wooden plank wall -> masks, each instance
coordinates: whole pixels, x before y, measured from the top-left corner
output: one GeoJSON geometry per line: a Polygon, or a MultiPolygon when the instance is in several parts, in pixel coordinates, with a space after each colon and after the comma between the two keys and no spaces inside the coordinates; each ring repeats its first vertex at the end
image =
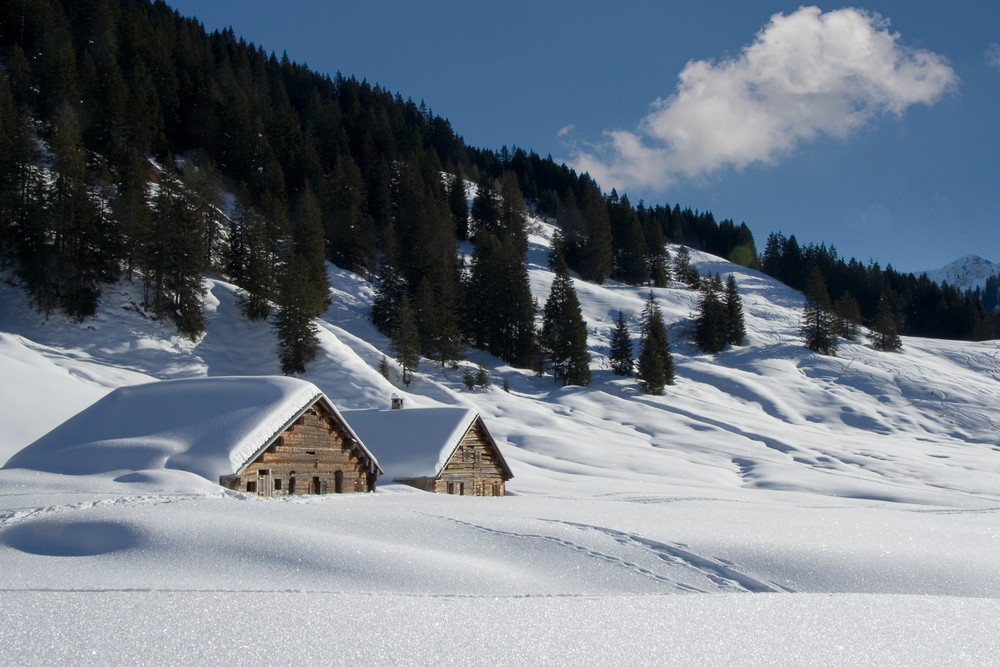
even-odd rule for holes
{"type": "Polygon", "coordinates": [[[327,413],[319,403],[310,408],[293,424],[239,476],[228,480],[227,487],[267,497],[313,494],[362,492],[374,491],[375,477],[371,461],[360,447],[353,445],[343,424],[331,413],[327,413]]]}
{"type": "Polygon", "coordinates": [[[475,496],[503,496],[505,492],[505,484],[502,467],[498,461],[493,448],[488,445],[488,440],[478,420],[476,424],[467,432],[459,446],[447,462],[442,473],[435,482],[434,491],[438,493],[446,493],[475,496]]]}

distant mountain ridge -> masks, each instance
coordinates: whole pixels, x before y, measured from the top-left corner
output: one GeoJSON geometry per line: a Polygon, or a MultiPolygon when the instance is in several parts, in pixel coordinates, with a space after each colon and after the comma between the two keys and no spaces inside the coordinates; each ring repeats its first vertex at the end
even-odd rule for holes
{"type": "Polygon", "coordinates": [[[974,254],[969,254],[941,268],[925,272],[928,278],[937,283],[946,283],[963,291],[979,289],[983,289],[987,279],[1000,274],[1000,264],[991,261],[974,254]]]}

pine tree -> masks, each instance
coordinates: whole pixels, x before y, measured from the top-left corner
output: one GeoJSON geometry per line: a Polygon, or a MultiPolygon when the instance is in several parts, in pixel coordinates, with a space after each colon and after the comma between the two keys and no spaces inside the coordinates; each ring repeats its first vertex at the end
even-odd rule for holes
{"type": "Polygon", "coordinates": [[[306,182],[304,190],[299,197],[292,219],[292,251],[303,260],[302,272],[299,277],[309,288],[311,313],[314,317],[321,314],[329,304],[329,284],[327,276],[324,232],[320,205],[309,184],[306,182]]]}
{"type": "Polygon", "coordinates": [[[455,174],[448,180],[448,202],[453,221],[455,238],[460,241],[466,241],[469,236],[469,207],[465,182],[460,174],[455,174]]]}
{"type": "Polygon", "coordinates": [[[282,372],[287,375],[301,374],[305,372],[307,365],[315,359],[320,349],[317,326],[313,320],[315,312],[315,291],[301,276],[308,271],[308,260],[292,252],[283,265],[278,284],[277,297],[279,308],[274,319],[274,327],[277,340],[279,360],[282,372]]]}
{"type": "Polygon", "coordinates": [[[729,332],[729,323],[727,311],[722,299],[722,281],[717,273],[701,281],[701,292],[702,296],[695,321],[695,342],[706,354],[715,354],[721,351],[728,342],[729,332]]]}
{"type": "Polygon", "coordinates": [[[501,233],[501,237],[510,238],[516,250],[522,257],[528,250],[527,231],[527,216],[524,198],[515,174],[508,171],[504,175],[501,181],[499,218],[501,233]]]}
{"type": "Polygon", "coordinates": [[[675,279],[689,287],[698,288],[700,281],[700,276],[697,268],[692,262],[689,249],[685,246],[681,246],[678,250],[673,260],[673,270],[675,279]]]}
{"type": "Polygon", "coordinates": [[[117,192],[111,202],[113,213],[121,225],[123,241],[122,258],[124,274],[130,282],[143,265],[146,250],[152,246],[153,222],[150,207],[149,184],[149,161],[140,156],[131,154],[126,164],[121,168],[117,192]]]}
{"type": "Polygon", "coordinates": [[[365,207],[367,197],[361,172],[349,153],[338,155],[333,171],[329,176],[324,215],[324,223],[328,247],[328,258],[340,267],[362,274],[369,274],[374,268],[372,263],[373,249],[373,223],[365,207]]]}
{"type": "Polygon", "coordinates": [[[746,329],[742,303],[734,275],[730,274],[727,278],[725,294],[723,298],[723,305],[726,313],[727,327],[727,343],[738,346],[743,345],[746,335],[746,329]]]}
{"type": "MultiPolygon", "coordinates": [[[[46,184],[48,176],[39,165],[40,155],[37,148],[33,122],[26,108],[18,109],[8,97],[1,110],[3,124],[0,151],[0,245],[5,256],[0,258],[13,260],[14,269],[36,307],[44,311],[52,310],[54,303],[51,276],[53,262],[51,216],[46,214],[46,184]]],[[[0,89],[6,88],[7,82],[0,73],[0,89]]],[[[18,47],[14,53],[24,54],[18,47]]]]}
{"type": "Polygon", "coordinates": [[[489,373],[481,363],[477,367],[475,374],[475,384],[479,387],[485,389],[489,386],[489,373]]]}
{"type": "Polygon", "coordinates": [[[669,255],[666,249],[665,240],[658,222],[653,221],[645,227],[644,233],[647,245],[647,259],[649,278],[654,288],[663,288],[668,286],[670,270],[669,255]]]}
{"type": "Polygon", "coordinates": [[[591,381],[590,355],[587,349],[587,332],[579,301],[564,259],[559,248],[551,260],[556,274],[553,280],[550,293],[543,310],[543,322],[540,340],[542,348],[549,360],[556,380],[565,385],[586,386],[591,381]]]}
{"type": "Polygon", "coordinates": [[[275,324],[282,372],[289,375],[304,373],[307,365],[317,357],[320,347],[317,327],[314,321],[329,305],[329,285],[326,273],[322,219],[318,203],[308,184],[299,199],[292,221],[292,239],[285,252],[285,260],[277,289],[278,312],[275,318],[275,324]]]}
{"type": "Polygon", "coordinates": [[[833,314],[825,281],[818,267],[813,267],[811,272],[807,289],[805,309],[802,320],[801,331],[805,341],[805,346],[812,351],[827,355],[835,356],[838,345],[837,336],[837,321],[833,314]]]}
{"type": "Polygon", "coordinates": [[[860,326],[862,318],[860,307],[857,301],[849,291],[845,291],[837,300],[834,304],[833,308],[835,313],[839,320],[838,334],[848,340],[854,341],[858,338],[860,326]]]}
{"type": "Polygon", "coordinates": [[[473,228],[473,237],[485,233],[489,233],[498,238],[503,236],[500,220],[501,215],[500,210],[501,206],[500,197],[491,181],[483,178],[478,182],[472,203],[470,215],[473,228]]]}
{"type": "Polygon", "coordinates": [[[240,288],[241,308],[245,317],[250,320],[264,320],[271,314],[271,303],[275,297],[274,256],[269,247],[266,221],[259,213],[237,201],[230,226],[230,275],[235,284],[240,288]]]}
{"type": "Polygon", "coordinates": [[[522,254],[518,252],[512,239],[499,240],[490,232],[479,232],[476,236],[473,261],[466,289],[465,328],[471,344],[516,366],[526,368],[534,366],[537,354],[534,324],[535,302],[531,295],[526,263],[522,254]]]}
{"type": "Polygon", "coordinates": [[[398,265],[398,247],[393,229],[389,227],[386,231],[383,247],[383,252],[375,282],[375,289],[370,316],[372,322],[380,332],[386,335],[390,335],[397,325],[399,306],[406,295],[406,284],[398,265]]]}
{"type": "Polygon", "coordinates": [[[898,328],[895,315],[892,307],[891,300],[886,293],[883,293],[879,300],[875,319],[871,328],[870,339],[874,348],[881,351],[897,352],[902,348],[902,342],[898,332],[898,328]]]}
{"type": "Polygon", "coordinates": [[[158,316],[171,317],[180,332],[195,340],[204,330],[202,307],[205,290],[202,274],[207,268],[204,263],[207,252],[205,248],[206,233],[201,218],[196,215],[190,199],[191,193],[183,189],[179,180],[171,174],[163,173],[160,178],[159,189],[154,200],[152,219],[153,223],[148,245],[142,252],[142,261],[139,267],[144,277],[145,305],[158,316]]]}
{"type": "Polygon", "coordinates": [[[54,160],[54,180],[51,192],[50,212],[52,219],[54,258],[51,275],[54,280],[56,297],[67,315],[79,319],[93,316],[101,294],[100,285],[103,279],[111,278],[105,265],[115,266],[117,258],[101,256],[115,249],[102,243],[100,217],[88,190],[87,168],[80,127],[76,114],[68,104],[62,107],[57,117],[51,143],[54,160]]]}
{"type": "Polygon", "coordinates": [[[644,393],[654,395],[663,395],[665,386],[674,384],[673,362],[667,333],[659,307],[651,290],[642,318],[641,329],[641,346],[637,366],[637,376],[640,382],[640,388],[644,393]]]}
{"type": "Polygon", "coordinates": [[[644,283],[649,277],[650,272],[646,252],[646,245],[641,224],[626,195],[618,199],[617,192],[613,191],[608,203],[613,245],[613,277],[625,283],[636,285],[644,283]]]}
{"type": "Polygon", "coordinates": [[[631,376],[634,370],[633,351],[632,341],[625,318],[621,310],[619,310],[618,318],[612,333],[609,356],[610,365],[613,373],[622,376],[631,376]]]}
{"type": "Polygon", "coordinates": [[[601,195],[599,188],[590,180],[589,187],[585,187],[582,199],[582,210],[585,222],[584,238],[581,249],[581,265],[578,272],[583,279],[600,284],[610,275],[613,269],[614,254],[610,221],[606,203],[601,195]]]}
{"type": "Polygon", "coordinates": [[[397,323],[391,337],[390,346],[396,360],[400,364],[402,375],[402,380],[407,386],[411,383],[413,372],[418,368],[420,360],[420,342],[413,309],[408,300],[403,300],[400,305],[397,323]]]}

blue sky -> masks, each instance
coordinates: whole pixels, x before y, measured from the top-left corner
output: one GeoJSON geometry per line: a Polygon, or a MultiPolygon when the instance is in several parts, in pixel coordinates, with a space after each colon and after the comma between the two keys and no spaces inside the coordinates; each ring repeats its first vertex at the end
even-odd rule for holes
{"type": "Polygon", "coordinates": [[[751,226],[760,249],[771,231],[835,247],[842,255],[910,271],[935,269],[971,252],[1000,262],[997,222],[1000,217],[1000,2],[873,0],[845,10],[841,4],[802,9],[799,2],[674,0],[668,2],[519,1],[485,3],[427,0],[422,2],[213,0],[167,0],[180,13],[200,19],[209,31],[230,26],[247,40],[324,73],[354,75],[429,106],[434,113],[447,118],[468,144],[490,149],[518,145],[592,173],[605,190],[615,187],[633,200],[703,209],[751,226]]]}

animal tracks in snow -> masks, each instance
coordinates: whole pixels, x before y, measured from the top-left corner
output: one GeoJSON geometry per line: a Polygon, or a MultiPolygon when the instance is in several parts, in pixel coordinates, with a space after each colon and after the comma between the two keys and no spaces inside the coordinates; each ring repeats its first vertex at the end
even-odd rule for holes
{"type": "Polygon", "coordinates": [[[493,528],[448,517],[439,517],[490,534],[521,539],[546,541],[577,552],[582,555],[616,565],[675,589],[679,592],[793,592],[788,588],[756,578],[738,571],[735,564],[726,560],[697,554],[684,544],[663,543],[634,534],[593,525],[550,519],[539,520],[609,537],[625,551],[621,553],[611,553],[612,550],[550,534],[528,533],[493,528]],[[655,556],[660,562],[662,569],[640,564],[641,560],[647,560],[650,555],[655,556]],[[628,552],[635,553],[637,557],[628,557],[628,552]]]}
{"type": "Polygon", "coordinates": [[[656,541],[633,534],[601,527],[570,522],[559,522],[579,529],[596,531],[606,535],[623,545],[636,546],[650,550],[667,563],[695,570],[717,586],[720,591],[777,592],[794,592],[789,589],[773,583],[757,579],[735,570],[735,564],[727,560],[700,555],[692,551],[684,544],[670,544],[656,541]]]}

